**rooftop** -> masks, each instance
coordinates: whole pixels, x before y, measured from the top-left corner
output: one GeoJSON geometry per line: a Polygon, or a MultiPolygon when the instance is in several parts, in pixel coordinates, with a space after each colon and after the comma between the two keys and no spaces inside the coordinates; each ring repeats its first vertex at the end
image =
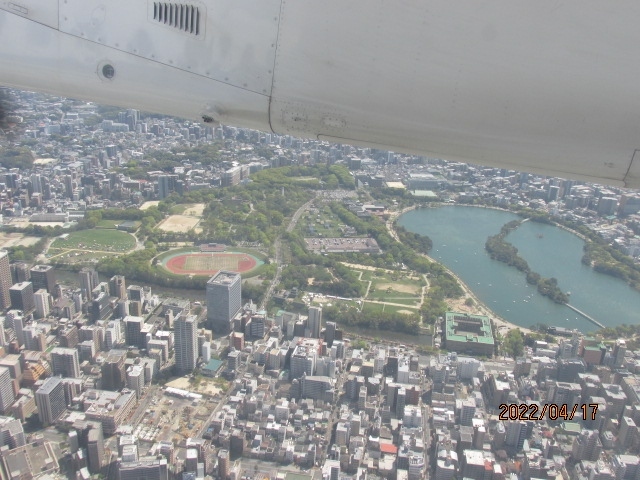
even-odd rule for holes
{"type": "Polygon", "coordinates": [[[51,377],[47,379],[46,379],[42,386],[37,390],[37,393],[48,394],[52,392],[62,381],[60,377],[51,377]]]}
{"type": "Polygon", "coordinates": [[[490,321],[487,316],[466,314],[467,313],[446,312],[445,316],[446,328],[446,339],[450,341],[467,342],[490,344],[494,344],[490,321]]]}
{"type": "Polygon", "coordinates": [[[218,369],[225,363],[223,361],[215,359],[212,358],[204,368],[205,370],[214,371],[214,372],[219,370],[218,369]]]}
{"type": "Polygon", "coordinates": [[[228,271],[221,270],[208,281],[207,284],[224,285],[228,285],[232,283],[241,276],[239,273],[228,271]]]}

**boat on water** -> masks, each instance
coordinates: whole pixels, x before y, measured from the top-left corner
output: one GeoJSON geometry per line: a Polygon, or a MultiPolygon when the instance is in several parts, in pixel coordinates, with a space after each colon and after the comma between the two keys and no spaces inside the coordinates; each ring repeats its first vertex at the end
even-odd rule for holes
{"type": "Polygon", "coordinates": [[[542,239],[544,236],[544,235],[540,233],[536,235],[538,239],[542,239]]]}

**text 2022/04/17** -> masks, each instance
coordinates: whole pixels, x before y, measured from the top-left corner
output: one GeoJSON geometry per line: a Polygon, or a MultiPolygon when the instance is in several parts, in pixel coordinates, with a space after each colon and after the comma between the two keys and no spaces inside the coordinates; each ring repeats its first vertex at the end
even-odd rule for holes
{"type": "Polygon", "coordinates": [[[585,420],[595,420],[598,408],[598,404],[576,404],[572,405],[564,404],[544,404],[540,405],[533,403],[529,404],[499,404],[499,420],[525,420],[540,421],[546,419],[554,421],[559,419],[566,420],[573,420],[576,416],[585,420]]]}

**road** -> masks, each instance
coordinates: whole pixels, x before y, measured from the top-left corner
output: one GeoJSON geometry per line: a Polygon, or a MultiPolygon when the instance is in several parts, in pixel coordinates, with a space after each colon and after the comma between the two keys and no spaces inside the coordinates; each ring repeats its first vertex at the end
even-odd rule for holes
{"type": "MultiPolygon", "coordinates": [[[[275,262],[277,266],[276,273],[269,286],[259,307],[260,311],[264,309],[269,301],[277,285],[279,284],[282,271],[284,266],[282,262],[283,258],[283,248],[281,235],[274,241],[275,257],[275,262]]],[[[288,233],[292,232],[302,214],[314,201],[316,197],[313,198],[304,204],[295,212],[286,228],[286,232],[288,233]]]]}
{"type": "Polygon", "coordinates": [[[161,388],[161,386],[156,384],[149,387],[142,398],[140,399],[136,408],[130,417],[128,424],[135,428],[148,408],[150,401],[157,396],[156,395],[161,388]]]}

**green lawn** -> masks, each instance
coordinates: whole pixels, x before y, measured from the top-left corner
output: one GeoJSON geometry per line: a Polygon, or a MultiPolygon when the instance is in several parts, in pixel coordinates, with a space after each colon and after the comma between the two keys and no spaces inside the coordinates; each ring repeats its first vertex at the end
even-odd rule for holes
{"type": "Polygon", "coordinates": [[[180,215],[184,213],[187,209],[188,208],[192,206],[193,205],[182,204],[178,204],[173,206],[172,206],[168,212],[172,215],[180,215]]]}
{"type": "Polygon", "coordinates": [[[418,314],[418,310],[408,307],[404,307],[392,305],[384,304],[372,303],[365,301],[363,308],[363,313],[371,313],[384,311],[386,313],[394,313],[399,312],[403,314],[409,314],[410,311],[412,315],[413,314],[418,314]]]}
{"type": "Polygon", "coordinates": [[[122,231],[105,229],[94,229],[90,230],[85,230],[69,233],[66,238],[57,238],[53,243],[51,247],[55,249],[75,249],[99,251],[114,252],[125,252],[134,248],[136,243],[135,238],[131,235],[122,231]]]}
{"type": "Polygon", "coordinates": [[[105,229],[115,229],[119,223],[120,224],[123,221],[119,220],[102,220],[100,221],[99,221],[96,227],[98,228],[105,229]]]}
{"type": "Polygon", "coordinates": [[[369,270],[364,270],[354,269],[355,271],[362,272],[361,279],[363,281],[369,281],[373,279],[374,277],[374,272],[373,272],[369,270]]]}

